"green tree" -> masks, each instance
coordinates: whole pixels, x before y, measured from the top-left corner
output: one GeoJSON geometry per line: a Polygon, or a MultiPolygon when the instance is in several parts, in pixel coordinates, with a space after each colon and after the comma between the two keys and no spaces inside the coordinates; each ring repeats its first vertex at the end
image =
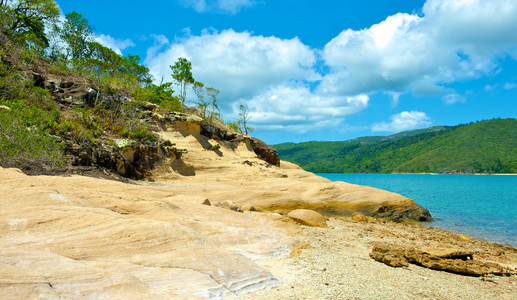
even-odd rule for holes
{"type": "Polygon", "coordinates": [[[16,1],[4,0],[0,0],[0,28],[6,35],[18,41],[29,42],[35,43],[44,48],[48,47],[49,43],[48,39],[45,34],[45,23],[53,21],[57,18],[60,12],[56,4],[53,0],[20,0],[16,1]]]}
{"type": "Polygon", "coordinates": [[[93,41],[94,28],[88,24],[88,20],[78,13],[74,11],[65,15],[65,21],[61,33],[61,38],[66,44],[66,59],[72,58],[74,60],[84,59],[90,55],[90,45],[93,41]]]}
{"type": "Polygon", "coordinates": [[[213,117],[216,116],[220,116],[220,110],[217,103],[217,97],[220,91],[212,87],[208,87],[210,88],[206,88],[206,93],[209,98],[210,120],[211,124],[213,121],[213,117]]]}
{"type": "Polygon", "coordinates": [[[238,131],[239,130],[239,126],[238,122],[227,122],[226,125],[231,129],[235,131],[238,131]]]}
{"type": "Polygon", "coordinates": [[[251,118],[249,114],[249,110],[247,105],[245,105],[241,104],[239,108],[240,108],[239,119],[237,123],[239,125],[239,129],[247,135],[255,130],[253,127],[248,126],[248,123],[251,118]]]}
{"type": "Polygon", "coordinates": [[[192,88],[198,100],[197,104],[198,108],[202,111],[203,115],[203,119],[207,120],[206,119],[206,112],[210,104],[205,97],[205,87],[203,83],[196,81],[194,83],[192,88]]]}
{"type": "Polygon", "coordinates": [[[192,72],[192,67],[191,62],[186,59],[187,58],[180,57],[175,63],[174,65],[170,67],[172,71],[172,77],[176,82],[179,86],[180,90],[179,89],[180,99],[183,106],[185,103],[186,97],[187,87],[195,82],[192,72]]]}
{"type": "Polygon", "coordinates": [[[104,46],[99,43],[95,42],[90,42],[89,47],[90,56],[82,62],[83,68],[87,70],[91,73],[93,81],[96,86],[96,94],[95,105],[97,105],[98,98],[100,94],[102,87],[107,76],[114,73],[116,69],[120,65],[121,57],[116,52],[111,49],[104,46]]]}
{"type": "Polygon", "coordinates": [[[182,109],[181,104],[178,97],[174,96],[174,90],[171,89],[172,83],[170,82],[163,82],[163,78],[159,85],[151,84],[146,86],[142,88],[137,88],[135,95],[135,100],[140,101],[149,101],[158,104],[163,108],[167,110],[174,111],[178,111],[182,109]]]}
{"type": "Polygon", "coordinates": [[[49,40],[49,48],[46,55],[50,58],[53,63],[59,63],[64,62],[66,58],[64,54],[64,50],[62,40],[60,36],[61,34],[61,29],[59,25],[54,22],[51,26],[47,36],[49,40]]]}
{"type": "Polygon", "coordinates": [[[137,55],[133,55],[129,54],[120,58],[119,72],[125,75],[126,78],[132,80],[133,82],[142,86],[147,86],[151,85],[152,81],[152,77],[149,73],[149,69],[140,63],[140,57],[137,55]]]}

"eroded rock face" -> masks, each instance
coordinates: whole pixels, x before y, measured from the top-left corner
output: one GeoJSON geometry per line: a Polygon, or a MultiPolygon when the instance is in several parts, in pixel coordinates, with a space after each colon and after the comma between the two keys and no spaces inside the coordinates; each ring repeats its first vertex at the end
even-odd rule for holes
{"type": "Polygon", "coordinates": [[[278,151],[272,147],[268,145],[261,140],[256,138],[251,138],[251,142],[253,150],[257,155],[265,161],[275,166],[280,166],[280,160],[278,155],[278,151]]]}
{"type": "Polygon", "coordinates": [[[79,144],[73,140],[66,140],[66,150],[71,156],[73,166],[94,166],[100,168],[104,168],[115,172],[124,177],[135,179],[144,179],[154,167],[156,163],[160,158],[159,152],[160,150],[160,145],[144,144],[132,141],[130,143],[122,145],[111,145],[100,142],[94,146],[87,144],[79,144]]]}
{"type": "Polygon", "coordinates": [[[463,275],[478,276],[482,276],[490,274],[499,275],[509,275],[516,274],[516,272],[493,262],[487,262],[476,260],[473,258],[474,253],[468,250],[449,248],[434,248],[416,249],[409,246],[396,245],[385,243],[377,243],[373,248],[370,257],[375,260],[386,264],[393,267],[407,267],[410,263],[436,270],[445,271],[463,275]]]}

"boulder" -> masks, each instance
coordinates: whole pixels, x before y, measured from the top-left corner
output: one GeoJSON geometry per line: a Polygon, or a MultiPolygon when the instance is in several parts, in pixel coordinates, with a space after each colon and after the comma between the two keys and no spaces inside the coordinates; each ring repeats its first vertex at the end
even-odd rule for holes
{"type": "Polygon", "coordinates": [[[316,227],[327,227],[326,220],[326,218],[322,215],[312,210],[304,209],[298,209],[291,211],[287,216],[290,218],[303,225],[311,226],[316,227]]]}
{"type": "Polygon", "coordinates": [[[430,222],[435,220],[430,214],[428,210],[416,204],[411,205],[407,205],[403,207],[398,207],[386,205],[380,205],[376,208],[370,208],[371,214],[377,218],[382,218],[394,220],[415,220],[421,222],[430,222]]]}
{"type": "Polygon", "coordinates": [[[210,148],[210,150],[215,151],[219,150],[221,147],[222,146],[218,143],[213,144],[210,148]]]}
{"type": "Polygon", "coordinates": [[[142,104],[141,107],[145,110],[151,111],[155,111],[159,109],[159,106],[157,104],[149,102],[146,102],[142,104]]]}

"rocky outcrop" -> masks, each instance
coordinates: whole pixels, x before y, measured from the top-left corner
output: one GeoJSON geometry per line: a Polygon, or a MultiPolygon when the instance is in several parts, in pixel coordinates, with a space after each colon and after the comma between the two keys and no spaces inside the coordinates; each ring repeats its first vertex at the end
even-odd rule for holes
{"type": "Polygon", "coordinates": [[[67,104],[82,105],[88,104],[93,105],[97,94],[97,92],[91,88],[87,81],[83,79],[59,77],[57,76],[51,76],[39,73],[33,73],[32,76],[34,86],[46,89],[48,90],[56,101],[67,104]]]}
{"type": "MultiPolygon", "coordinates": [[[[133,101],[126,95],[102,92],[92,86],[87,80],[83,79],[68,77],[64,77],[49,75],[38,73],[33,73],[32,78],[34,86],[40,87],[48,90],[56,101],[64,104],[73,105],[84,105],[93,106],[96,104],[101,104],[110,109],[115,109],[121,107],[124,103],[133,101]]],[[[151,105],[149,108],[145,107],[143,108],[150,110],[156,109],[156,105],[151,105]]]]}
{"type": "Polygon", "coordinates": [[[276,166],[280,166],[280,160],[278,155],[278,151],[261,140],[256,138],[251,138],[251,143],[253,151],[261,158],[272,165],[276,166]]]}
{"type": "Polygon", "coordinates": [[[462,275],[481,276],[492,274],[497,275],[508,275],[517,274],[515,271],[492,262],[480,261],[474,259],[474,252],[462,249],[448,248],[430,248],[416,249],[412,247],[385,243],[377,243],[373,248],[370,257],[375,260],[386,264],[393,267],[407,267],[410,263],[435,270],[445,271],[462,275]]]}
{"type": "Polygon", "coordinates": [[[66,147],[66,151],[70,154],[71,164],[74,166],[92,166],[103,169],[107,169],[125,177],[140,180],[149,177],[156,164],[161,162],[166,159],[172,161],[181,160],[181,156],[187,151],[184,149],[178,149],[169,141],[165,141],[153,143],[144,143],[132,140],[124,139],[115,139],[112,143],[104,142],[100,142],[94,146],[87,144],[80,144],[70,139],[65,141],[66,147]]]}

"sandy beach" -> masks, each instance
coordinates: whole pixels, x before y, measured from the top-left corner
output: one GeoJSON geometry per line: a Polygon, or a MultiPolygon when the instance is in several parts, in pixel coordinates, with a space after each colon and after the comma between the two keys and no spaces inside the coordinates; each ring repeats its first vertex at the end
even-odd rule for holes
{"type": "Polygon", "coordinates": [[[247,299],[517,299],[517,276],[502,277],[498,276],[473,277],[432,270],[415,265],[403,268],[394,268],[373,260],[369,256],[373,244],[377,242],[391,242],[397,244],[427,247],[454,247],[473,250],[479,257],[505,265],[514,269],[517,267],[517,249],[456,235],[446,231],[432,227],[432,223],[427,225],[411,225],[388,222],[360,222],[333,218],[327,221],[329,228],[303,227],[303,232],[295,237],[310,246],[302,250],[300,256],[279,261],[266,261],[264,266],[280,279],[280,284],[276,287],[238,298],[247,299]]]}

